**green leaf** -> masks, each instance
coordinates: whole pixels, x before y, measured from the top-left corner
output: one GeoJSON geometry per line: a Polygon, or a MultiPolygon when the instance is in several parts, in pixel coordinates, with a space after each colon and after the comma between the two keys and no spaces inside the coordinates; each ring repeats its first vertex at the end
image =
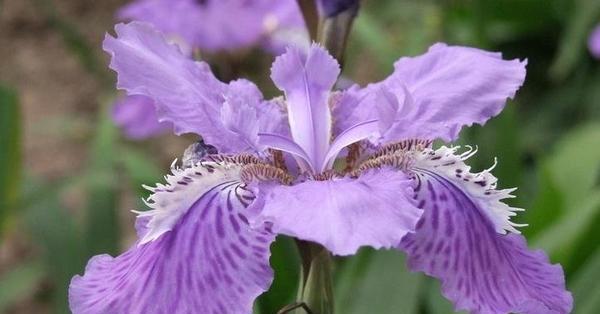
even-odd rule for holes
{"type": "Polygon", "coordinates": [[[71,279],[75,274],[83,271],[86,260],[81,235],[76,228],[71,214],[66,211],[59,201],[59,193],[53,193],[46,194],[44,191],[52,185],[30,184],[26,195],[33,195],[44,193],[47,197],[31,204],[25,211],[24,218],[33,242],[41,248],[42,257],[46,271],[53,285],[53,297],[55,313],[68,313],[67,291],[71,279]]]}
{"type": "Polygon", "coordinates": [[[31,295],[35,289],[39,287],[39,282],[44,278],[44,272],[43,265],[38,261],[32,261],[19,265],[0,276],[0,312],[4,313],[13,304],[21,300],[25,296],[31,295]]]}
{"type": "Polygon", "coordinates": [[[583,268],[579,271],[571,282],[570,287],[574,297],[576,313],[581,314],[593,314],[600,313],[600,281],[597,279],[600,278],[600,250],[597,250],[593,256],[587,260],[583,268]]]}
{"type": "Polygon", "coordinates": [[[597,23],[600,12],[600,1],[594,0],[578,0],[573,2],[573,12],[567,24],[561,39],[557,56],[556,56],[550,69],[550,75],[556,79],[564,79],[575,67],[577,63],[586,52],[586,41],[593,26],[597,23]]]}
{"type": "Polygon", "coordinates": [[[117,174],[115,166],[116,151],[115,146],[118,136],[117,130],[110,118],[108,107],[104,106],[101,112],[95,138],[91,145],[91,155],[88,175],[90,179],[87,189],[86,226],[85,232],[86,248],[88,256],[104,253],[114,254],[118,253],[119,234],[117,209],[118,205],[118,195],[117,174]]]}
{"type": "Polygon", "coordinates": [[[559,262],[564,264],[568,262],[569,258],[574,251],[576,241],[581,234],[590,227],[593,222],[595,217],[600,213],[600,190],[594,193],[590,193],[589,197],[576,206],[567,208],[568,215],[565,215],[551,226],[547,228],[532,240],[533,247],[539,247],[543,249],[553,256],[553,261],[559,262]]]}
{"type": "Polygon", "coordinates": [[[16,92],[0,85],[0,235],[5,228],[10,212],[14,209],[19,198],[21,174],[21,118],[18,100],[16,92]]]}
{"type": "Polygon", "coordinates": [[[357,256],[351,258],[358,261],[351,261],[345,265],[344,269],[340,270],[338,276],[338,281],[335,288],[336,292],[336,312],[352,314],[387,313],[400,313],[407,314],[416,313],[419,305],[419,292],[423,282],[423,277],[419,274],[410,272],[406,269],[404,255],[396,251],[378,251],[373,253],[372,257],[368,257],[369,261],[365,268],[362,254],[371,254],[368,250],[362,249],[357,256]]]}
{"type": "Polygon", "coordinates": [[[161,180],[163,174],[161,170],[152,159],[142,152],[124,145],[118,148],[119,152],[116,157],[118,163],[123,167],[130,179],[133,185],[137,190],[140,195],[147,196],[150,191],[143,189],[142,185],[150,185],[161,180]]]}
{"type": "Polygon", "coordinates": [[[436,279],[427,276],[424,280],[425,284],[426,300],[427,314],[436,314],[459,313],[467,313],[463,311],[459,312],[455,312],[453,304],[441,294],[441,286],[440,282],[436,279]]]}
{"type": "Polygon", "coordinates": [[[600,172],[600,149],[597,149],[600,142],[600,124],[595,123],[578,127],[578,128],[564,136],[556,145],[556,149],[547,162],[547,166],[550,172],[551,177],[557,188],[564,195],[566,206],[571,206],[579,202],[587,196],[595,184],[600,172]]]}
{"type": "Polygon", "coordinates": [[[529,222],[528,226],[521,229],[522,231],[528,238],[537,236],[542,231],[553,224],[563,214],[564,208],[564,202],[562,194],[554,182],[551,178],[550,170],[545,166],[541,166],[538,172],[538,192],[532,206],[526,210],[524,214],[526,218],[524,221],[529,222]]]}
{"type": "Polygon", "coordinates": [[[270,263],[275,275],[273,282],[269,290],[260,296],[257,301],[257,306],[261,313],[275,313],[286,305],[294,302],[299,283],[300,269],[299,257],[297,251],[296,246],[292,238],[282,236],[278,236],[275,242],[271,246],[271,254],[270,263]]]}

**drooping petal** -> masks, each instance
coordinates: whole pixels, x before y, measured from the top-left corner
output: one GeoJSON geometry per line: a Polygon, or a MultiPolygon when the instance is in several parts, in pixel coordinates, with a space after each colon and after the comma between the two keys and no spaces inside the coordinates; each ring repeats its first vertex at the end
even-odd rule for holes
{"type": "Polygon", "coordinates": [[[234,82],[228,85],[217,80],[210,71],[208,65],[202,62],[196,62],[184,56],[176,46],[167,43],[163,35],[148,24],[135,22],[128,24],[120,24],[115,27],[117,34],[116,38],[107,35],[103,47],[111,56],[110,67],[118,73],[118,88],[126,90],[130,95],[145,95],[155,102],[160,120],[173,122],[176,134],[189,133],[199,133],[208,143],[214,145],[223,153],[251,150],[257,134],[240,134],[239,130],[259,130],[272,128],[267,125],[261,125],[261,121],[282,121],[283,112],[274,103],[263,101],[260,92],[248,92],[252,83],[243,80],[234,82]],[[237,95],[235,104],[230,101],[229,105],[240,105],[248,106],[259,112],[268,112],[274,115],[260,119],[248,119],[248,123],[256,126],[242,129],[229,129],[222,119],[230,120],[231,116],[221,114],[222,107],[228,99],[232,99],[232,95],[237,95]]]}
{"type": "Polygon", "coordinates": [[[311,159],[312,167],[320,169],[331,138],[331,115],[328,103],[330,92],[340,72],[339,64],[321,47],[317,45],[313,45],[306,54],[298,48],[292,47],[284,54],[278,57],[273,64],[271,72],[271,77],[277,87],[285,92],[287,103],[289,123],[293,140],[301,146],[311,159]]]}
{"type": "Polygon", "coordinates": [[[152,99],[138,95],[133,96],[128,96],[117,101],[113,108],[112,117],[116,125],[120,127],[128,138],[138,140],[143,139],[166,132],[173,127],[167,122],[159,122],[152,99]]]}
{"type": "Polygon", "coordinates": [[[589,37],[588,42],[588,47],[590,52],[595,58],[600,59],[600,25],[599,25],[594,28],[589,37]]]}
{"type": "Polygon", "coordinates": [[[500,314],[509,313],[569,313],[572,306],[572,297],[566,289],[563,271],[559,265],[552,265],[543,251],[532,251],[528,249],[524,237],[515,233],[503,234],[506,229],[513,229],[507,218],[517,210],[502,203],[502,199],[510,196],[510,190],[495,190],[496,179],[488,172],[471,173],[463,161],[468,155],[455,155],[455,149],[443,148],[436,151],[426,150],[418,156],[413,168],[417,183],[415,190],[418,206],[425,210],[415,233],[408,234],[403,240],[399,248],[407,253],[409,267],[414,271],[421,271],[442,281],[442,294],[455,304],[456,310],[466,310],[472,313],[500,314]]]}
{"type": "Polygon", "coordinates": [[[257,215],[250,218],[251,223],[263,224],[268,221],[273,232],[279,233],[322,244],[333,253],[339,255],[349,255],[354,253],[362,246],[371,246],[377,248],[388,248],[397,245],[406,233],[413,230],[422,212],[412,202],[411,181],[402,173],[392,169],[382,169],[363,173],[359,178],[335,178],[324,181],[308,181],[292,186],[286,186],[270,184],[260,184],[257,203],[262,206],[262,211],[257,215]]]}
{"type": "Polygon", "coordinates": [[[342,128],[366,120],[377,119],[382,111],[376,108],[394,102],[404,105],[397,107],[394,123],[390,125],[385,140],[391,142],[410,138],[439,139],[450,141],[456,139],[461,128],[475,123],[483,124],[490,118],[500,113],[508,98],[513,98],[516,92],[524,82],[526,61],[512,60],[503,60],[500,54],[471,48],[436,44],[421,56],[400,58],[395,64],[395,72],[384,81],[362,88],[351,88],[336,106],[336,122],[342,128]],[[379,101],[382,90],[387,96],[389,101],[383,103],[379,101]],[[389,98],[390,94],[397,99],[389,98]]]}
{"type": "Polygon", "coordinates": [[[275,236],[265,231],[249,229],[243,210],[254,200],[254,194],[241,183],[239,175],[240,166],[235,163],[198,163],[190,168],[174,170],[173,175],[167,177],[167,184],[153,188],[154,193],[150,198],[152,210],[141,214],[137,222],[140,240],[126,252],[114,258],[107,255],[95,256],[90,260],[83,276],[74,276],[69,291],[70,307],[74,314],[113,313],[117,314],[136,313],[233,313],[244,314],[251,313],[254,299],[269,287],[273,275],[268,262],[270,245],[275,236]]]}

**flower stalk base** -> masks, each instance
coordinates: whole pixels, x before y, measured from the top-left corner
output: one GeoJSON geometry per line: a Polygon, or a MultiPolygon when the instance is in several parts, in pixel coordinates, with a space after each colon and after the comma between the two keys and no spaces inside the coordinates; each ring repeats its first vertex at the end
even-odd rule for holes
{"type": "Polygon", "coordinates": [[[311,314],[334,314],[332,267],[332,261],[331,254],[325,248],[318,244],[304,241],[297,241],[302,261],[301,282],[298,291],[298,302],[306,304],[306,307],[300,307],[289,313],[296,314],[306,314],[308,309],[311,314]]]}

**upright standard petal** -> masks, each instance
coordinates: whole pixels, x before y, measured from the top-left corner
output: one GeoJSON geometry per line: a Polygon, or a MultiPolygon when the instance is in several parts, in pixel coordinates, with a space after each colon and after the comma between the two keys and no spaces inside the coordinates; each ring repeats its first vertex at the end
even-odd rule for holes
{"type": "Polygon", "coordinates": [[[563,271],[559,265],[552,265],[543,251],[530,251],[527,247],[524,237],[515,233],[501,234],[507,229],[513,229],[508,217],[513,215],[515,210],[500,201],[510,196],[510,190],[495,190],[496,179],[488,172],[471,173],[463,161],[470,155],[455,155],[455,149],[443,147],[436,151],[426,150],[418,155],[412,169],[416,177],[417,184],[415,191],[419,207],[425,210],[415,233],[407,234],[399,247],[408,254],[408,266],[415,271],[422,271],[441,280],[443,294],[454,303],[457,310],[466,310],[472,313],[501,314],[514,312],[531,314],[552,313],[556,314],[569,313],[572,307],[572,296],[566,289],[563,271]]]}
{"type": "Polygon", "coordinates": [[[128,138],[132,139],[139,140],[163,133],[172,128],[171,124],[167,122],[159,122],[155,109],[154,102],[149,98],[144,96],[136,95],[134,96],[128,96],[117,101],[113,108],[112,117],[116,125],[120,127],[128,138]]]}
{"type": "Polygon", "coordinates": [[[268,131],[273,121],[284,121],[284,112],[272,102],[263,102],[261,93],[254,87],[254,91],[250,91],[252,83],[236,81],[228,85],[217,80],[210,71],[208,65],[202,62],[196,62],[184,56],[175,45],[168,44],[164,36],[148,24],[134,22],[129,24],[120,24],[116,26],[117,38],[107,36],[104,42],[104,49],[112,56],[110,67],[118,73],[118,88],[126,90],[130,95],[143,95],[150,98],[155,102],[160,120],[172,122],[177,134],[186,133],[196,133],[202,135],[206,142],[215,146],[223,153],[251,150],[258,131],[264,128],[268,131]],[[222,112],[224,104],[236,94],[235,102],[228,102],[229,112],[242,111],[266,112],[272,115],[258,119],[250,117],[246,118],[247,125],[243,128],[232,129],[230,122],[236,118],[222,112]],[[249,130],[257,133],[243,134],[239,132],[249,130]],[[230,108],[237,105],[243,108],[230,108]]]}
{"type": "Polygon", "coordinates": [[[69,297],[71,310],[76,314],[113,313],[117,314],[140,313],[206,313],[214,314],[229,313],[244,314],[251,313],[254,299],[269,287],[273,274],[268,264],[270,243],[275,239],[273,235],[265,231],[250,229],[243,211],[254,199],[254,194],[245,187],[239,176],[241,166],[234,162],[222,161],[201,163],[187,169],[175,169],[165,185],[160,184],[152,189],[154,193],[150,198],[152,210],[141,214],[138,220],[140,241],[126,252],[116,258],[106,255],[95,256],[90,260],[83,276],[75,276],[70,284],[69,297]]]}
{"type": "Polygon", "coordinates": [[[414,206],[411,198],[412,192],[411,181],[402,173],[392,169],[380,169],[367,172],[356,178],[331,178],[325,181],[308,181],[292,186],[273,185],[265,184],[260,185],[257,202],[262,208],[259,214],[250,218],[251,223],[262,224],[269,223],[273,232],[296,237],[301,239],[320,243],[333,253],[339,255],[352,255],[362,246],[370,246],[376,248],[388,248],[396,246],[407,232],[413,231],[422,211],[414,206]]]}
{"type": "Polygon", "coordinates": [[[461,128],[475,123],[483,124],[490,118],[500,113],[508,99],[513,97],[525,79],[525,61],[513,60],[503,60],[500,54],[466,47],[448,46],[444,44],[435,44],[423,55],[415,57],[404,57],[395,62],[395,72],[382,82],[370,85],[363,89],[355,88],[348,90],[346,97],[342,97],[336,108],[336,123],[349,126],[365,120],[378,119],[383,111],[395,116],[395,120],[389,125],[386,140],[390,142],[411,138],[442,139],[448,142],[456,139],[461,128]],[[389,112],[389,108],[377,109],[381,106],[389,106],[390,102],[404,105],[396,106],[397,112],[389,112]],[[381,95],[386,95],[387,99],[382,104],[381,95]]]}
{"type": "Polygon", "coordinates": [[[287,52],[276,59],[272,67],[271,78],[279,89],[285,92],[291,134],[294,140],[310,157],[313,168],[320,169],[331,139],[331,115],[328,102],[331,89],[335,83],[340,72],[339,64],[321,47],[314,44],[306,54],[298,48],[289,48],[287,52]]]}

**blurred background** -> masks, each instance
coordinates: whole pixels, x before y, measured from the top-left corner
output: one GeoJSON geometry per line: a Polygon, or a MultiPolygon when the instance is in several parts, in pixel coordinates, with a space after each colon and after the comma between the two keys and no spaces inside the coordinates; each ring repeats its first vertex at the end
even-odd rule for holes
{"type": "MultiPolygon", "coordinates": [[[[111,106],[117,94],[114,85],[115,75],[107,69],[107,57],[100,48],[104,33],[113,29],[115,12],[126,0],[0,0],[0,313],[68,313],[67,288],[71,276],[82,273],[88,257],[101,253],[117,254],[134,241],[132,209],[143,209],[141,184],[158,182],[171,164],[195,138],[167,134],[143,141],[128,141],[110,119],[111,106]]],[[[461,144],[479,145],[479,152],[470,162],[477,169],[487,168],[499,157],[495,172],[501,187],[520,187],[510,204],[528,209],[517,220],[531,224],[522,229],[532,248],[542,248],[565,269],[568,286],[575,296],[575,313],[600,313],[600,138],[600,61],[593,58],[585,45],[592,29],[600,20],[600,0],[474,0],[434,1],[366,0],[357,18],[346,55],[345,76],[359,83],[378,81],[391,72],[393,63],[399,56],[421,54],[436,40],[503,52],[506,58],[527,58],[529,62],[526,84],[502,114],[483,127],[474,127],[462,132],[461,144]]],[[[452,313],[451,304],[441,297],[438,283],[422,275],[407,272],[401,253],[363,250],[356,257],[336,261],[336,301],[338,313],[382,313],[435,314],[452,313]]],[[[298,262],[291,240],[281,237],[274,246],[271,263],[276,270],[275,286],[257,301],[256,313],[270,314],[293,300],[297,284],[298,262]]],[[[273,89],[266,76],[272,56],[256,51],[245,51],[240,74],[259,81],[268,95],[273,89]]]]}

